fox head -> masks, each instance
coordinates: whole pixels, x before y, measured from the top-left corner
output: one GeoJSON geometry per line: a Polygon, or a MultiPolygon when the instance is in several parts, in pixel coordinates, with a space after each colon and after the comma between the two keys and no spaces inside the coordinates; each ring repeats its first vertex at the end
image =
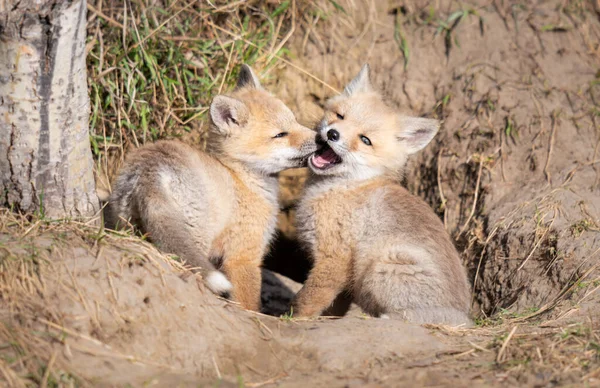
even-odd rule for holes
{"type": "Polygon", "coordinates": [[[383,102],[381,95],[374,90],[370,82],[368,65],[364,65],[358,75],[345,88],[343,93],[327,101],[323,118],[317,126],[319,149],[309,160],[309,167],[315,174],[347,177],[353,179],[365,179],[388,173],[396,174],[402,171],[406,163],[408,156],[424,148],[432,139],[439,129],[439,121],[432,119],[402,116],[383,102]]]}
{"type": "Polygon", "coordinates": [[[212,123],[209,145],[210,149],[222,157],[242,163],[252,169],[264,174],[274,174],[286,169],[303,166],[310,155],[316,150],[315,132],[299,124],[290,109],[280,100],[262,88],[256,75],[248,65],[242,65],[236,88],[230,96],[219,95],[214,98],[210,107],[210,115],[212,123]]]}

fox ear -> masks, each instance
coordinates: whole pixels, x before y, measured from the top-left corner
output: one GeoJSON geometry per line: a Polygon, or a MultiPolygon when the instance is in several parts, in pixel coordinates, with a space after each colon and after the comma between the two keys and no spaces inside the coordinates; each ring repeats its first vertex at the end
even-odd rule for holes
{"type": "Polygon", "coordinates": [[[258,78],[252,69],[247,64],[243,64],[240,70],[236,87],[236,89],[240,89],[246,87],[254,88],[257,89],[261,89],[262,87],[260,83],[258,78]]]}
{"type": "Polygon", "coordinates": [[[370,69],[368,64],[364,64],[359,73],[344,89],[343,95],[350,96],[355,93],[360,92],[367,92],[372,90],[369,74],[370,69]]]}
{"type": "Polygon", "coordinates": [[[247,124],[249,113],[247,106],[242,102],[236,99],[218,94],[213,100],[210,107],[210,116],[218,132],[225,135],[230,133],[231,131],[244,126],[247,124]]]}
{"type": "Polygon", "coordinates": [[[397,136],[398,141],[404,144],[409,154],[414,153],[424,148],[433,138],[438,131],[441,123],[438,120],[418,117],[401,117],[400,122],[401,129],[397,136]]]}

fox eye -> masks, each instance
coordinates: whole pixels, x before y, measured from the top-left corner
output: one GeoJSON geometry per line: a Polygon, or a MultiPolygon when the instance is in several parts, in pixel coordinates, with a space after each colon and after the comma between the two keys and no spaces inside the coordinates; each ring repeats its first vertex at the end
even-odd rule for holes
{"type": "Polygon", "coordinates": [[[278,135],[273,136],[273,138],[281,138],[285,137],[290,133],[286,132],[282,132],[280,133],[276,134],[278,135]]]}
{"type": "Polygon", "coordinates": [[[341,113],[336,113],[336,115],[339,120],[343,120],[344,119],[344,115],[340,114],[341,113]]]}
{"type": "Polygon", "coordinates": [[[369,146],[372,146],[372,144],[369,138],[363,135],[358,136],[360,137],[361,141],[365,144],[369,146]]]}

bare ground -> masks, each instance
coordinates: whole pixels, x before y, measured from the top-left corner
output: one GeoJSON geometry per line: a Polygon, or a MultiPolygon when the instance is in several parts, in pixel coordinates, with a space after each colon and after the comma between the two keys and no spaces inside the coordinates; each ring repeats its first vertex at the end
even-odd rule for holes
{"type": "MultiPolygon", "coordinates": [[[[206,289],[200,279],[173,260],[162,255],[149,244],[130,237],[111,234],[80,224],[49,224],[42,221],[32,224],[16,219],[4,212],[0,218],[3,234],[0,240],[2,255],[1,292],[3,305],[0,332],[3,342],[0,369],[10,384],[27,381],[42,382],[46,369],[52,382],[71,378],[88,385],[140,385],[148,381],[193,383],[199,378],[239,375],[245,382],[302,372],[359,369],[374,359],[388,357],[393,354],[404,357],[445,349],[446,344],[437,340],[423,328],[395,322],[355,317],[342,320],[294,321],[243,311],[231,302],[216,297],[206,289]],[[37,371],[40,375],[26,376],[26,371],[37,371]]],[[[278,279],[271,274],[274,285],[278,279]]]]}
{"type": "MultiPolygon", "coordinates": [[[[314,79],[288,65],[278,75],[274,88],[308,125],[319,117],[322,100],[334,93],[325,83],[338,90],[368,61],[376,82],[392,103],[407,112],[444,119],[443,129],[432,144],[412,162],[406,177],[407,186],[430,203],[455,239],[474,286],[474,314],[478,326],[472,329],[412,325],[366,317],[355,308],[343,319],[299,320],[247,312],[207,291],[196,276],[137,237],[104,231],[96,226],[72,222],[28,221],[4,211],[0,215],[0,374],[9,386],[33,385],[166,386],[391,386],[595,386],[600,384],[600,311],[598,307],[600,198],[599,182],[600,9],[594,2],[575,1],[525,2],[374,2],[340,1],[325,4],[345,17],[329,18],[327,28],[306,27],[291,39],[292,62],[318,79],[314,79]]],[[[282,175],[281,235],[265,265],[289,278],[265,270],[263,296],[266,312],[277,315],[285,311],[291,297],[303,279],[309,266],[294,241],[293,208],[306,172],[297,169],[282,175]]]]}
{"type": "MultiPolygon", "coordinates": [[[[507,316],[505,322],[474,329],[408,325],[401,322],[366,317],[356,308],[343,319],[295,320],[242,311],[235,304],[212,295],[196,276],[139,238],[104,232],[96,227],[76,223],[28,222],[3,211],[0,215],[2,268],[0,273],[2,302],[0,321],[0,373],[9,386],[39,385],[66,386],[73,384],[85,386],[144,386],[150,384],[165,386],[245,385],[250,387],[272,384],[287,386],[396,386],[403,382],[415,386],[481,384],[485,385],[508,384],[544,385],[594,383],[600,370],[598,355],[598,323],[592,317],[573,324],[548,320],[533,322],[507,316]]],[[[290,280],[266,271],[265,299],[273,301],[273,292],[282,304],[300,285],[290,280]]],[[[276,308],[271,301],[266,308],[276,308]]]]}

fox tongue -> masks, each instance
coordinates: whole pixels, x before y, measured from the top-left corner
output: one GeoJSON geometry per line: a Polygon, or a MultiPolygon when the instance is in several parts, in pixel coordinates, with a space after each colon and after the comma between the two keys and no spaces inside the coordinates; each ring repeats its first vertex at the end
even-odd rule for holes
{"type": "Polygon", "coordinates": [[[330,164],[335,163],[337,159],[337,156],[333,150],[329,149],[326,150],[320,154],[316,155],[313,156],[312,163],[318,168],[323,168],[329,165],[330,164]]]}

